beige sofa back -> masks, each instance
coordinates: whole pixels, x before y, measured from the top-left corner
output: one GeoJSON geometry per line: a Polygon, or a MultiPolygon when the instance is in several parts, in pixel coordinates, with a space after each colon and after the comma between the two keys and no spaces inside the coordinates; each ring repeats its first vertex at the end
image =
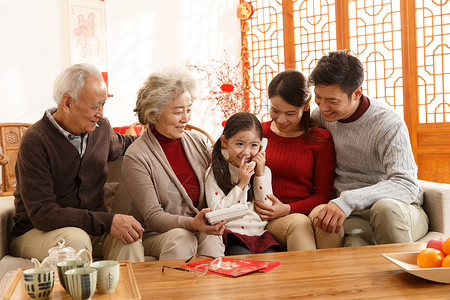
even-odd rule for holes
{"type": "Polygon", "coordinates": [[[107,183],[113,183],[117,181],[118,185],[115,190],[114,195],[114,199],[112,205],[111,211],[117,213],[127,214],[130,206],[131,200],[123,181],[121,172],[123,157],[121,156],[120,158],[114,161],[108,162],[108,172],[107,183]]]}

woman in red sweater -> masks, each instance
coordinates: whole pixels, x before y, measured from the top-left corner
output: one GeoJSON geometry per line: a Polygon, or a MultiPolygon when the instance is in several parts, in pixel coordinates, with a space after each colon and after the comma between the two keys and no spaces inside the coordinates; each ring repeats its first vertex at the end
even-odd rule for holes
{"type": "Polygon", "coordinates": [[[273,205],[269,206],[262,203],[255,203],[255,209],[262,219],[269,221],[266,228],[288,251],[307,250],[321,248],[342,247],[343,230],[337,233],[327,233],[317,226],[316,216],[323,206],[331,199],[335,164],[335,155],[333,142],[330,133],[325,129],[315,126],[310,118],[310,110],[309,103],[311,96],[306,79],[301,72],[294,70],[287,70],[278,74],[270,83],[268,89],[268,94],[270,101],[270,115],[272,120],[262,124],[264,137],[268,138],[268,144],[266,150],[266,164],[272,171],[272,182],[274,195],[267,196],[273,201],[273,205]]]}

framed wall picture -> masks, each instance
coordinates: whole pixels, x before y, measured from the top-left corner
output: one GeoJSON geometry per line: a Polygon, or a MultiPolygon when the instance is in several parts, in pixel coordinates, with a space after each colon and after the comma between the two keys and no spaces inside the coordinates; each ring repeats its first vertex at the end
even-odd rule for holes
{"type": "Polygon", "coordinates": [[[105,8],[105,2],[100,0],[68,0],[70,37],[71,61],[72,64],[81,63],[90,63],[96,66],[102,72],[107,72],[107,46],[105,8]]]}

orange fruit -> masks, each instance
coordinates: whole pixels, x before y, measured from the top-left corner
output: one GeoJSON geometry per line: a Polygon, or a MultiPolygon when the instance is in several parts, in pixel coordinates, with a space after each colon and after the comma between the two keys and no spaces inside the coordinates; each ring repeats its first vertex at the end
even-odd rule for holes
{"type": "Polygon", "coordinates": [[[449,255],[445,256],[445,257],[442,262],[442,267],[450,267],[450,255],[449,255]]]}
{"type": "Polygon", "coordinates": [[[450,255],[450,238],[447,238],[445,242],[444,242],[442,247],[443,249],[443,253],[446,255],[450,255]]]}
{"type": "Polygon", "coordinates": [[[442,266],[442,262],[444,258],[444,254],[440,251],[436,249],[432,248],[425,248],[418,254],[417,259],[417,264],[422,268],[427,268],[440,267],[442,266]]]}

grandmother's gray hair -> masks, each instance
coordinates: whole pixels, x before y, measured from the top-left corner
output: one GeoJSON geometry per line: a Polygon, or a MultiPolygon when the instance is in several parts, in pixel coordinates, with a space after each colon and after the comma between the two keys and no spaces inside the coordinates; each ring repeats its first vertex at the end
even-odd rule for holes
{"type": "Polygon", "coordinates": [[[162,112],[163,107],[172,101],[180,97],[183,93],[188,92],[193,100],[197,97],[197,90],[198,86],[196,80],[186,68],[182,67],[169,67],[159,72],[151,73],[137,94],[136,107],[134,111],[138,117],[140,123],[144,125],[151,124],[155,124],[162,112]]]}
{"type": "Polygon", "coordinates": [[[85,63],[81,64],[76,64],[69,67],[60,73],[56,78],[54,83],[54,87],[53,98],[57,105],[59,105],[63,96],[68,95],[72,97],[76,101],[78,101],[78,97],[80,92],[84,89],[85,85],[85,78],[93,76],[103,82],[103,78],[101,73],[95,66],[85,63]]]}

